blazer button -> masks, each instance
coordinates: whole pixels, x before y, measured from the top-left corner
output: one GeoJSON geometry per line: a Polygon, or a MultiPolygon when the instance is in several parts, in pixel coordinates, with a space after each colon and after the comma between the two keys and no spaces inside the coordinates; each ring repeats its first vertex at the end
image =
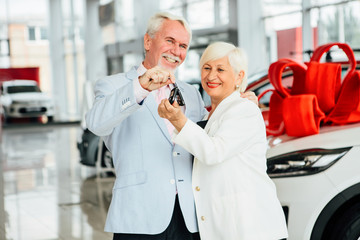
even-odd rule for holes
{"type": "Polygon", "coordinates": [[[196,191],[200,191],[200,187],[198,186],[196,186],[195,189],[196,191]]]}
{"type": "Polygon", "coordinates": [[[205,221],[205,217],[203,216],[201,216],[201,220],[204,221],[205,221]]]}

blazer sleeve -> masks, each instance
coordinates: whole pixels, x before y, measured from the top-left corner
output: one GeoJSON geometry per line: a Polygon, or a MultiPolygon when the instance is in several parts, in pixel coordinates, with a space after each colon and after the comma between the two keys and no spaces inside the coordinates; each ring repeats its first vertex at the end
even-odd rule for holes
{"type": "MultiPolygon", "coordinates": [[[[257,144],[263,148],[266,142],[266,137],[264,121],[258,108],[256,105],[250,102],[243,102],[243,103],[232,106],[222,114],[220,118],[213,122],[210,128],[217,128],[212,136],[207,134],[206,131],[190,120],[188,120],[180,132],[173,136],[173,141],[181,146],[194,155],[197,159],[205,164],[211,165],[220,163],[229,159],[236,155],[257,144]]],[[[261,151],[266,151],[266,149],[262,149],[261,151]]]]}
{"type": "Polygon", "coordinates": [[[95,101],[91,109],[86,113],[86,122],[88,129],[98,136],[107,136],[111,134],[114,128],[118,126],[125,119],[131,114],[141,107],[136,101],[134,94],[133,80],[126,78],[124,74],[118,74],[98,80],[96,83],[94,90],[95,94],[95,101]]]}

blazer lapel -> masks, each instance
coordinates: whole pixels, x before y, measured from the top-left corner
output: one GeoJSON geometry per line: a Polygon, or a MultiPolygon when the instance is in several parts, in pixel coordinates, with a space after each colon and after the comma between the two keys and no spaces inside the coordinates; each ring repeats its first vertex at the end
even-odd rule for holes
{"type": "Polygon", "coordinates": [[[165,136],[172,145],[171,135],[170,137],[170,135],[163,118],[160,117],[158,113],[158,105],[152,93],[150,93],[146,99],[145,99],[143,104],[148,108],[154,119],[165,136]]]}
{"type": "Polygon", "coordinates": [[[228,104],[226,103],[230,103],[232,102],[238,97],[240,97],[238,92],[233,92],[232,94],[227,97],[220,103],[212,114],[206,125],[204,130],[208,133],[209,133],[211,126],[217,119],[219,119],[224,110],[224,106],[228,104]]]}
{"type": "MultiPolygon", "coordinates": [[[[151,92],[145,99],[143,103],[149,110],[159,127],[165,136],[172,145],[171,137],[169,134],[169,133],[163,118],[161,118],[158,114],[158,104],[157,104],[153,94],[151,92]]],[[[132,67],[130,71],[126,73],[126,77],[131,80],[135,79],[139,77],[137,70],[138,67],[132,67]]]]}
{"type": "Polygon", "coordinates": [[[139,73],[138,75],[137,70],[138,67],[133,67],[126,73],[126,77],[130,80],[131,80],[135,79],[139,77],[139,73]]]}

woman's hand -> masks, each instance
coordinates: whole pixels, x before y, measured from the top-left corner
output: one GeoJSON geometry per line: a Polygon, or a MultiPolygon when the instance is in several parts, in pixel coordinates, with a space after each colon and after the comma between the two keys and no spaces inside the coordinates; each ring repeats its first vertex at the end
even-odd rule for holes
{"type": "Polygon", "coordinates": [[[248,92],[241,93],[241,97],[246,98],[251,101],[255,103],[258,107],[258,98],[255,94],[255,93],[251,91],[246,91],[248,92]]]}
{"type": "Polygon", "coordinates": [[[160,117],[168,119],[178,132],[182,131],[181,130],[184,126],[187,120],[186,116],[182,112],[180,107],[176,101],[171,105],[168,99],[163,99],[159,105],[158,108],[158,112],[160,117]]]}

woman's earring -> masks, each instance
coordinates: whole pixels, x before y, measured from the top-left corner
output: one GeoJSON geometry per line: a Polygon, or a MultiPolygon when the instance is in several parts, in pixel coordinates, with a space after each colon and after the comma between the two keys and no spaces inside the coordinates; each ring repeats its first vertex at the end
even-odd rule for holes
{"type": "Polygon", "coordinates": [[[236,85],[236,89],[239,89],[240,87],[240,85],[236,85]]]}

